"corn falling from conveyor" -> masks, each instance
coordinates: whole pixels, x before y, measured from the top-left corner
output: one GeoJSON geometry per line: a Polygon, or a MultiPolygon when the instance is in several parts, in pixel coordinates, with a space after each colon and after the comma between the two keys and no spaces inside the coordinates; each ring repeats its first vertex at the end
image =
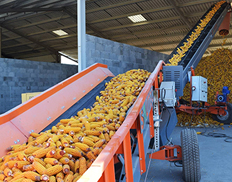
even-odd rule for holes
{"type": "MultiPolygon", "coordinates": [[[[0,117],[1,128],[0,133],[11,129],[13,137],[2,136],[2,147],[9,146],[8,151],[3,150],[1,154],[8,154],[0,159],[0,182],[17,182],[50,181],[65,182],[81,180],[86,181],[105,181],[109,182],[117,180],[130,182],[139,181],[142,174],[146,172],[146,157],[150,154],[150,158],[172,161],[184,161],[180,146],[166,146],[169,137],[177,122],[175,108],[175,97],[181,96],[184,86],[188,81],[187,75],[191,66],[196,66],[212,38],[221,22],[229,6],[224,0],[213,5],[199,22],[178,46],[169,57],[169,63],[176,66],[164,66],[164,61],[159,63],[152,74],[144,70],[132,70],[114,77],[104,65],[95,65],[58,85],[19,107],[0,117]],[[160,84],[163,76],[164,82],[171,81],[176,87],[173,94],[173,102],[167,102],[165,107],[173,107],[162,111],[163,115],[159,116],[159,103],[165,103],[164,85],[160,84]],[[83,91],[77,93],[73,91],[82,85],[83,91]],[[177,156],[170,152],[177,148],[177,156]],[[86,83],[93,80],[93,84],[88,87],[86,83]],[[67,100],[69,104],[65,105],[61,100],[67,100]],[[160,96],[157,91],[160,90],[160,96]],[[100,92],[101,95],[95,94],[100,92]]],[[[181,135],[188,138],[191,134],[194,139],[194,133],[187,131],[181,135]]],[[[199,181],[200,177],[198,172],[194,181],[199,181]]],[[[189,182],[189,174],[185,174],[185,180],[189,182]]],[[[190,165],[183,168],[184,173],[190,165]]],[[[189,144],[183,143],[183,148],[189,144]]],[[[200,169],[197,165],[195,169],[200,169]]]]}

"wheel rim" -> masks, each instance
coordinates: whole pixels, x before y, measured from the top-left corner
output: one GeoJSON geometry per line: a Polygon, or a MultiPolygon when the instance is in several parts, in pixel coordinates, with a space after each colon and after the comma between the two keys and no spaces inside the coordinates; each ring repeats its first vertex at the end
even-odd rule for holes
{"type": "Polygon", "coordinates": [[[229,112],[226,110],[225,109],[226,115],[223,116],[217,115],[217,118],[222,121],[224,121],[228,119],[229,117],[229,112]]]}

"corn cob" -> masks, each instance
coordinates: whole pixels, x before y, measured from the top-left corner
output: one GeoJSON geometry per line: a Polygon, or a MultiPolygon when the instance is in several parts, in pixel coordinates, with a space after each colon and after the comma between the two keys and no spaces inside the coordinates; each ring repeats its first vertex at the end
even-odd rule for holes
{"type": "Polygon", "coordinates": [[[95,160],[96,158],[93,153],[94,152],[90,151],[86,153],[86,157],[90,160],[95,160]]]}
{"type": "Polygon", "coordinates": [[[58,131],[57,127],[55,126],[53,126],[51,130],[53,134],[54,133],[57,133],[58,131]]]}
{"type": "Polygon", "coordinates": [[[63,158],[59,159],[59,163],[60,162],[63,164],[68,164],[69,163],[69,159],[66,157],[61,157],[63,158]]]}
{"type": "Polygon", "coordinates": [[[33,156],[37,158],[41,158],[45,156],[49,151],[55,148],[56,147],[50,147],[46,148],[42,148],[32,153],[33,156]]]}
{"type": "Polygon", "coordinates": [[[64,129],[64,133],[70,133],[68,132],[72,131],[76,133],[82,130],[81,129],[80,127],[65,127],[64,129]]]}
{"type": "Polygon", "coordinates": [[[84,144],[89,145],[87,146],[92,147],[94,145],[93,141],[87,138],[88,137],[83,137],[79,139],[81,140],[80,141],[84,144]]]}
{"type": "Polygon", "coordinates": [[[42,148],[39,147],[29,146],[28,148],[24,150],[24,153],[27,155],[31,154],[40,149],[42,148]]]}
{"type": "Polygon", "coordinates": [[[64,174],[68,174],[70,171],[70,166],[66,164],[63,166],[63,172],[64,174]]]}
{"type": "Polygon", "coordinates": [[[29,164],[31,165],[24,165],[22,169],[24,171],[33,171],[34,169],[33,165],[29,164]]]}
{"type": "Polygon", "coordinates": [[[28,171],[23,173],[24,177],[25,177],[34,181],[40,181],[40,174],[36,173],[37,172],[28,171]]]}
{"type": "Polygon", "coordinates": [[[27,161],[17,161],[14,166],[20,169],[22,169],[24,165],[28,165],[31,163],[27,161]]]}
{"type": "Polygon", "coordinates": [[[95,143],[93,147],[95,148],[96,147],[100,148],[105,142],[105,141],[106,140],[103,139],[99,140],[99,141],[95,143]]]}
{"type": "Polygon", "coordinates": [[[5,179],[5,175],[4,174],[0,174],[0,180],[4,181],[3,180],[5,179]]]}
{"type": "Polygon", "coordinates": [[[73,172],[75,172],[75,164],[73,160],[69,160],[68,166],[69,165],[70,166],[70,170],[73,172]]]}
{"type": "Polygon", "coordinates": [[[4,180],[4,182],[9,182],[14,178],[12,177],[6,177],[4,180]]]}
{"type": "Polygon", "coordinates": [[[59,147],[56,151],[55,156],[54,154],[54,158],[59,159],[63,157],[63,156],[66,152],[64,150],[60,150],[59,147]]]}
{"type": "Polygon", "coordinates": [[[80,162],[79,159],[77,159],[74,164],[74,171],[75,173],[79,173],[80,162]]]}
{"type": "Polygon", "coordinates": [[[53,148],[52,150],[51,150],[46,154],[46,158],[50,158],[54,157],[54,156],[56,152],[53,148]]]}
{"type": "Polygon", "coordinates": [[[41,163],[34,161],[33,164],[34,169],[40,174],[41,174],[41,175],[45,173],[46,169],[41,163]]]}
{"type": "Polygon", "coordinates": [[[72,182],[74,178],[73,174],[70,173],[66,175],[64,179],[64,182],[72,182]]]}
{"type": "Polygon", "coordinates": [[[35,145],[38,145],[43,143],[48,140],[49,136],[48,137],[47,133],[42,134],[41,136],[37,137],[35,141],[34,140],[35,145]]]}
{"type": "Polygon", "coordinates": [[[61,142],[59,141],[56,142],[56,147],[60,149],[64,148],[63,147],[61,142]]]}
{"type": "Polygon", "coordinates": [[[41,135],[37,133],[32,132],[34,133],[32,133],[29,135],[35,138],[39,137],[41,135]]]}
{"type": "Polygon", "coordinates": [[[46,169],[44,173],[48,175],[48,176],[52,176],[62,171],[62,169],[63,169],[61,165],[57,164],[59,165],[52,166],[51,168],[46,169]]]}
{"type": "Polygon", "coordinates": [[[21,182],[26,178],[21,177],[23,178],[18,178],[16,179],[14,178],[10,181],[13,182],[21,182]]]}
{"type": "Polygon", "coordinates": [[[52,165],[48,163],[47,163],[45,167],[47,169],[51,167],[52,167],[52,165]]]}
{"type": "Polygon", "coordinates": [[[87,163],[87,169],[92,165],[93,161],[94,160],[89,160],[87,163]]]}
{"type": "Polygon", "coordinates": [[[79,148],[85,152],[90,151],[91,150],[88,145],[87,145],[83,143],[78,142],[74,144],[76,145],[75,146],[79,148]]]}
{"type": "Polygon", "coordinates": [[[18,152],[17,156],[20,161],[26,161],[27,159],[26,155],[25,155],[24,151],[20,151],[22,152],[18,152]]]}
{"type": "Polygon", "coordinates": [[[100,139],[104,139],[105,141],[105,137],[103,133],[102,132],[99,136],[100,139]]]}
{"type": "Polygon", "coordinates": [[[9,162],[5,163],[5,166],[9,167],[10,169],[13,168],[18,161],[7,161],[9,162]]]}
{"type": "Polygon", "coordinates": [[[68,147],[69,146],[69,142],[63,137],[61,139],[62,147],[68,147]]]}
{"type": "Polygon", "coordinates": [[[50,176],[49,178],[49,182],[56,182],[56,178],[54,176],[50,176]]]}
{"type": "Polygon", "coordinates": [[[83,155],[83,153],[77,149],[67,148],[64,149],[66,153],[70,154],[75,157],[82,157],[83,155]]]}
{"type": "Polygon", "coordinates": [[[44,162],[49,164],[54,165],[58,164],[58,160],[54,158],[46,158],[45,157],[44,162]]]}
{"type": "Polygon", "coordinates": [[[80,179],[81,175],[78,175],[78,176],[74,178],[73,182],[76,182],[80,179]]]}
{"type": "Polygon", "coordinates": [[[115,133],[115,132],[111,130],[109,133],[109,137],[112,138],[115,133]]]}
{"type": "Polygon", "coordinates": [[[49,179],[50,179],[48,175],[44,174],[40,177],[41,182],[42,181],[49,181],[49,179]]]}
{"type": "Polygon", "coordinates": [[[98,136],[102,133],[99,131],[86,130],[83,132],[87,135],[91,135],[98,136]]]}
{"type": "Polygon", "coordinates": [[[63,172],[59,172],[56,176],[56,180],[58,178],[64,179],[64,173],[63,172]]]}
{"type": "Polygon", "coordinates": [[[38,162],[44,166],[47,164],[42,160],[38,158],[34,158],[33,163],[34,161],[38,162]]]}
{"type": "Polygon", "coordinates": [[[110,138],[108,134],[109,133],[105,133],[104,135],[106,142],[109,142],[110,138]]]}
{"type": "Polygon", "coordinates": [[[86,163],[86,159],[83,157],[82,157],[78,160],[80,161],[79,174],[81,175],[85,174],[84,173],[87,169],[86,163]]]}

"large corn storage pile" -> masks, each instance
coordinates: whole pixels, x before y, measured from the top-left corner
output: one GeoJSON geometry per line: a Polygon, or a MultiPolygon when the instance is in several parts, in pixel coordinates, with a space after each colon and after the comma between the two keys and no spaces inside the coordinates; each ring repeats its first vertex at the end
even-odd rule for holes
{"type": "Polygon", "coordinates": [[[126,116],[126,113],[129,108],[135,101],[150,74],[150,73],[144,70],[139,69],[137,70],[131,70],[123,74],[121,74],[111,79],[111,81],[106,84],[106,89],[101,92],[101,97],[97,96],[93,107],[79,111],[76,116],[69,119],[62,119],[57,125],[52,127],[52,129],[39,134],[35,133],[31,133],[27,144],[20,145],[14,145],[9,148],[8,154],[0,159],[0,181],[25,182],[37,181],[66,182],[77,181],[81,176],[91,165],[96,158],[106,145],[123,122],[126,116]]]}
{"type": "MultiPolygon", "coordinates": [[[[232,78],[232,51],[222,48],[213,52],[211,56],[206,57],[201,60],[196,68],[195,73],[197,75],[205,77],[208,81],[208,102],[212,105],[214,105],[216,100],[215,96],[217,91],[218,91],[220,95],[223,87],[224,86],[228,86],[230,91],[231,89],[232,91],[232,86],[231,82],[232,78]]],[[[190,120],[191,122],[191,116],[192,118],[192,126],[202,126],[202,125],[204,121],[204,115],[197,116],[193,116],[193,117],[189,114],[185,113],[182,113],[178,114],[178,123],[180,126],[184,126],[189,125],[190,120]]],[[[221,124],[217,122],[213,120],[211,114],[206,114],[205,119],[205,123],[209,126],[213,126],[221,124]]],[[[183,99],[188,100],[189,102],[190,92],[189,84],[187,84],[184,90],[184,95],[183,99]]],[[[230,94],[229,97],[230,99],[230,94]]]]}

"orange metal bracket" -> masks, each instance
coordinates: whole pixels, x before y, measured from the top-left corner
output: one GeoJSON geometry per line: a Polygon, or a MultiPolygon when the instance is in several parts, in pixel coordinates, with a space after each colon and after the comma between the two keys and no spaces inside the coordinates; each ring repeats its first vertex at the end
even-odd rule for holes
{"type": "Polygon", "coordinates": [[[150,158],[155,159],[161,160],[176,161],[182,160],[182,154],[181,147],[178,145],[165,145],[167,146],[162,146],[159,151],[153,153],[149,155],[150,158]],[[177,154],[175,157],[175,149],[177,154]]]}

